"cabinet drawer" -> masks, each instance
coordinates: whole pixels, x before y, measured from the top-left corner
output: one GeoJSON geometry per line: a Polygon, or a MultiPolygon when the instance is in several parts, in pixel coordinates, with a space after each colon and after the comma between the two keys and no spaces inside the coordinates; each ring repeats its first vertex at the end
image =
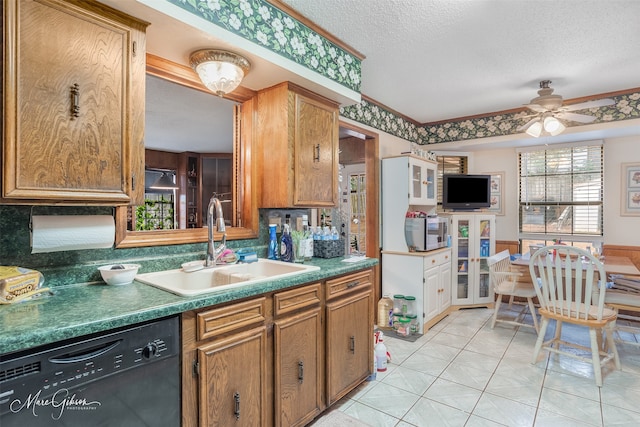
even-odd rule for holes
{"type": "Polygon", "coordinates": [[[201,340],[210,338],[238,330],[242,328],[258,326],[264,323],[265,319],[265,311],[266,297],[252,299],[252,300],[201,312],[197,314],[197,340],[201,340]]]}
{"type": "Polygon", "coordinates": [[[300,309],[312,306],[317,305],[321,302],[321,283],[315,283],[313,284],[290,290],[278,293],[274,295],[274,315],[277,316],[287,314],[300,309]]]}
{"type": "Polygon", "coordinates": [[[426,257],[425,258],[425,263],[424,268],[427,269],[434,266],[438,266],[447,263],[451,262],[451,251],[447,251],[426,257]]]}
{"type": "Polygon", "coordinates": [[[355,290],[362,290],[371,286],[373,279],[373,270],[367,270],[351,274],[334,279],[329,280],[326,282],[327,286],[327,299],[331,299],[345,294],[355,290]]]}

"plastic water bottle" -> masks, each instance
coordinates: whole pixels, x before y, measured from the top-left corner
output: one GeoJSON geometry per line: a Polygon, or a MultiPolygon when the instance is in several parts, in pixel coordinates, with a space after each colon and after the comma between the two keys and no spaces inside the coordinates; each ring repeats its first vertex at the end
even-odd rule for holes
{"type": "Polygon", "coordinates": [[[331,240],[331,232],[329,227],[327,226],[323,227],[322,236],[321,240],[331,240]]]}
{"type": "Polygon", "coordinates": [[[331,240],[339,240],[339,234],[336,227],[334,225],[331,229],[331,240]]]}

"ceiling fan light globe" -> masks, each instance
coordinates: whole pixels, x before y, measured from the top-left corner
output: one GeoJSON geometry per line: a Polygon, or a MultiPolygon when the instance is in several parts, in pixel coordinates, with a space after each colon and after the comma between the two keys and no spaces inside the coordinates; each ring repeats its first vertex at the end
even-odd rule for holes
{"type": "Polygon", "coordinates": [[[558,125],[556,129],[552,131],[549,131],[549,133],[553,136],[559,135],[559,134],[563,132],[566,128],[560,121],[558,121],[558,125]]]}
{"type": "Polygon", "coordinates": [[[550,116],[544,119],[544,130],[554,136],[562,132],[565,128],[559,120],[554,117],[550,116]]]}
{"type": "Polygon", "coordinates": [[[540,136],[542,132],[543,128],[541,121],[537,121],[532,124],[528,128],[525,132],[529,135],[536,138],[540,136]]]}

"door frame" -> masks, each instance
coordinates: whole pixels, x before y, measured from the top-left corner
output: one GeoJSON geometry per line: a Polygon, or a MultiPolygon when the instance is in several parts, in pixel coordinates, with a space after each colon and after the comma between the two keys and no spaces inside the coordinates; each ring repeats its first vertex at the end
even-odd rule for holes
{"type": "Polygon", "coordinates": [[[339,127],[350,130],[365,135],[365,167],[367,195],[366,200],[366,246],[365,253],[367,257],[378,259],[378,263],[374,268],[373,304],[376,305],[381,296],[381,279],[380,268],[381,254],[379,237],[380,229],[379,216],[380,208],[379,204],[380,186],[379,134],[339,119],[339,127]]]}

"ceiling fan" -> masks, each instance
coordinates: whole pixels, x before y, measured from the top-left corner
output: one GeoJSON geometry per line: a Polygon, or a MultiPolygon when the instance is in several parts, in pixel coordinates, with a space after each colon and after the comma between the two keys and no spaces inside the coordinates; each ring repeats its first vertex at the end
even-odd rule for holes
{"type": "Polygon", "coordinates": [[[549,80],[544,80],[540,82],[539,96],[531,100],[530,103],[525,105],[527,108],[536,114],[532,119],[522,126],[517,129],[518,132],[523,131],[534,137],[539,137],[544,131],[553,136],[558,135],[566,129],[565,124],[559,119],[582,123],[590,123],[594,121],[596,117],[584,114],[572,113],[571,111],[581,110],[611,105],[616,102],[611,99],[602,99],[564,106],[562,96],[553,94],[554,89],[549,86],[552,82],[549,80]]]}

